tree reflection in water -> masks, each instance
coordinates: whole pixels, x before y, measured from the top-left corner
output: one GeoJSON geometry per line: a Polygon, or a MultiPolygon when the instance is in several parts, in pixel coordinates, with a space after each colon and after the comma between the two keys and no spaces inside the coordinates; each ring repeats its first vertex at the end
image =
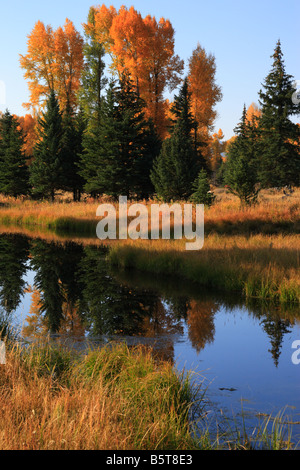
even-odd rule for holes
{"type": "MultiPolygon", "coordinates": [[[[101,246],[84,246],[78,243],[68,242],[64,243],[50,242],[40,239],[30,239],[20,235],[10,234],[1,234],[0,239],[0,303],[5,315],[9,315],[19,307],[25,291],[31,298],[31,305],[22,334],[27,337],[36,337],[53,332],[65,337],[88,338],[123,338],[132,342],[150,343],[162,358],[174,360],[174,341],[183,336],[186,328],[190,343],[198,353],[215,340],[215,315],[223,305],[228,309],[244,306],[244,302],[221,295],[213,294],[178,280],[156,278],[148,275],[129,271],[125,272],[117,272],[108,266],[106,260],[106,248],[101,246]],[[26,273],[30,270],[34,270],[34,285],[26,286],[26,273]]],[[[288,316],[285,311],[281,313],[277,306],[264,305],[258,302],[247,302],[248,314],[258,318],[261,326],[270,339],[270,350],[275,366],[278,365],[283,337],[290,332],[289,326],[294,322],[293,312],[288,316]]]]}

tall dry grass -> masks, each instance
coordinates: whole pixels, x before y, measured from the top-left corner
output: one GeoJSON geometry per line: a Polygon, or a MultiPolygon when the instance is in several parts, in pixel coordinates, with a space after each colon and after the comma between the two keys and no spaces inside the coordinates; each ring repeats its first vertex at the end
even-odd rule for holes
{"type": "Polygon", "coordinates": [[[68,352],[47,347],[35,346],[25,350],[16,346],[8,349],[6,356],[6,364],[1,366],[0,385],[0,450],[109,450],[184,449],[197,448],[197,444],[191,433],[188,418],[191,397],[187,380],[179,377],[168,363],[156,363],[150,352],[140,348],[130,350],[124,345],[118,345],[91,352],[84,357],[74,360],[68,352]]]}
{"type": "Polygon", "coordinates": [[[272,450],[293,449],[292,432],[286,433],[286,424],[283,416],[275,417],[271,429],[269,425],[273,417],[269,416],[251,433],[237,424],[234,430],[230,424],[226,427],[223,415],[222,433],[210,434],[209,423],[204,417],[209,413],[203,393],[197,396],[197,416],[200,421],[193,431],[190,411],[195,404],[190,382],[177,374],[167,362],[156,362],[149,350],[137,347],[130,350],[124,345],[109,345],[98,351],[91,351],[85,356],[74,357],[70,352],[48,345],[34,345],[26,349],[15,344],[7,349],[6,364],[0,366],[0,450],[209,450],[229,449],[236,450],[268,449],[272,450]]]}
{"type": "MultiPolygon", "coordinates": [[[[252,232],[275,233],[283,231],[300,233],[300,187],[287,197],[281,192],[269,190],[262,191],[257,205],[246,208],[241,207],[238,199],[222,189],[216,190],[216,203],[209,208],[205,208],[205,226],[207,233],[213,231],[220,233],[248,233],[252,232]]],[[[81,202],[73,202],[66,196],[57,198],[54,203],[46,201],[35,201],[24,198],[9,198],[0,196],[0,224],[12,224],[24,226],[37,226],[67,231],[69,230],[95,233],[95,226],[99,219],[95,216],[97,208],[102,202],[109,202],[113,204],[118,212],[118,203],[111,201],[107,198],[102,198],[95,200],[88,198],[81,202]]],[[[154,201],[143,201],[150,213],[151,205],[154,201]]]]}

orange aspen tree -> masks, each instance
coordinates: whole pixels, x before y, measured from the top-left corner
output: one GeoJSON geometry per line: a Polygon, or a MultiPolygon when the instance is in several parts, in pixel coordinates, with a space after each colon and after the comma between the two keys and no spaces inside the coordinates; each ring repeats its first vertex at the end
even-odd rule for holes
{"type": "Polygon", "coordinates": [[[75,28],[73,23],[68,19],[66,19],[64,26],[57,29],[54,33],[55,59],[54,70],[55,68],[55,78],[56,90],[61,109],[75,109],[77,102],[76,95],[80,85],[80,79],[83,67],[83,39],[79,32],[75,28]]]}
{"type": "Polygon", "coordinates": [[[257,121],[261,116],[262,113],[261,110],[257,104],[253,103],[250,103],[252,104],[248,107],[246,115],[246,119],[252,124],[258,125],[258,121],[257,121]]]}
{"type": "Polygon", "coordinates": [[[54,42],[53,31],[50,25],[46,26],[39,20],[35,25],[32,31],[28,36],[27,49],[27,55],[20,55],[20,62],[21,68],[25,70],[24,76],[27,81],[28,79],[29,97],[29,103],[24,103],[24,106],[28,109],[32,108],[37,110],[41,105],[41,97],[45,97],[49,90],[54,90],[54,42]]]}
{"type": "Polygon", "coordinates": [[[98,7],[91,7],[94,11],[93,17],[94,19],[93,23],[89,22],[84,25],[85,33],[89,36],[101,43],[107,53],[112,57],[112,53],[111,49],[113,44],[113,41],[110,34],[110,30],[112,25],[113,20],[117,15],[117,10],[113,6],[107,7],[104,4],[98,7]]]}
{"type": "Polygon", "coordinates": [[[29,164],[31,159],[33,155],[33,149],[35,144],[37,140],[37,130],[36,132],[37,121],[35,117],[30,114],[26,114],[25,116],[16,116],[24,135],[25,142],[24,143],[23,150],[28,158],[28,162],[29,164]]]}
{"type": "Polygon", "coordinates": [[[167,120],[166,115],[168,107],[164,94],[167,88],[172,92],[181,82],[181,75],[185,64],[174,52],[174,30],[169,20],[162,18],[158,21],[149,15],[144,18],[132,7],[128,9],[123,5],[118,12],[112,7],[108,8],[103,5],[95,8],[94,25],[88,23],[84,25],[86,34],[93,34],[98,41],[102,43],[105,50],[111,57],[111,70],[120,76],[126,71],[137,87],[137,91],[146,104],[145,114],[147,118],[152,118],[155,126],[161,137],[166,137],[167,120]]]}
{"type": "Polygon", "coordinates": [[[44,105],[51,91],[54,91],[57,95],[61,109],[65,109],[67,105],[73,108],[76,104],[76,94],[80,84],[80,76],[83,66],[83,40],[81,36],[75,29],[73,23],[67,18],[64,27],[60,27],[54,32],[51,26],[45,26],[40,20],[36,23],[32,31],[28,36],[26,55],[20,55],[20,62],[21,68],[25,70],[24,77],[28,81],[29,95],[29,103],[23,103],[27,109],[33,109],[34,114],[37,114],[44,105]]]}
{"type": "MultiPolygon", "coordinates": [[[[117,71],[120,77],[125,72],[129,73],[131,79],[136,85],[138,94],[140,94],[140,82],[143,81],[145,62],[149,54],[149,43],[147,40],[147,35],[148,31],[144,23],[142,16],[132,7],[128,10],[126,7],[122,6],[119,11],[117,16],[113,20],[110,32],[112,43],[111,49],[113,57],[113,66],[117,71]]],[[[141,82],[141,88],[144,87],[141,82]]]]}
{"type": "Polygon", "coordinates": [[[204,48],[202,48],[199,43],[189,59],[189,69],[188,78],[192,99],[192,112],[197,123],[197,135],[199,140],[207,144],[207,149],[208,151],[211,140],[210,133],[213,127],[214,121],[217,115],[215,108],[216,105],[222,98],[221,88],[216,84],[215,79],[216,70],[215,57],[211,54],[207,54],[204,48]]]}
{"type": "Polygon", "coordinates": [[[174,29],[169,21],[162,18],[157,22],[155,18],[149,15],[143,20],[148,30],[148,55],[144,63],[144,80],[143,97],[147,104],[148,114],[153,120],[162,138],[166,137],[167,127],[168,102],[164,97],[164,93],[167,87],[171,93],[182,81],[181,76],[184,66],[184,61],[179,58],[179,56],[174,54],[174,29]]]}
{"type": "Polygon", "coordinates": [[[212,136],[211,151],[211,168],[213,172],[216,172],[220,166],[223,160],[223,154],[225,150],[224,134],[223,133],[221,129],[220,128],[218,132],[213,134],[212,136]]]}

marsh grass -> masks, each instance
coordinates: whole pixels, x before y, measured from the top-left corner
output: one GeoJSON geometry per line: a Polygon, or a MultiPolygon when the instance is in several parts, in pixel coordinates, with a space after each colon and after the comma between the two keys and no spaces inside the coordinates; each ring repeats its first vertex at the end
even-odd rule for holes
{"type": "MultiPolygon", "coordinates": [[[[216,203],[211,206],[205,208],[205,228],[206,234],[215,233],[232,235],[261,233],[265,234],[294,233],[300,233],[300,189],[298,188],[289,196],[285,196],[282,191],[266,190],[262,191],[257,205],[246,207],[241,207],[237,198],[229,194],[223,189],[216,189],[216,203]]],[[[96,211],[99,204],[108,202],[114,205],[118,216],[118,203],[112,201],[105,197],[95,200],[87,197],[81,202],[72,202],[67,195],[58,195],[55,202],[31,200],[27,198],[11,198],[0,196],[0,223],[4,225],[18,225],[26,227],[41,227],[48,228],[59,233],[66,232],[66,233],[95,234],[96,225],[99,220],[96,216],[96,211]]],[[[150,215],[151,204],[159,202],[152,200],[143,201],[150,215]]],[[[136,201],[127,201],[131,203],[136,201]]]]}
{"type": "Polygon", "coordinates": [[[198,444],[191,433],[188,415],[192,397],[188,380],[174,372],[170,364],[156,361],[149,351],[138,347],[131,350],[122,343],[105,347],[99,351],[91,351],[85,356],[74,355],[63,350],[44,345],[22,348],[15,346],[7,350],[7,360],[0,377],[0,420],[1,424],[0,439],[0,449],[92,449],[188,449],[197,448],[198,444]]]}
{"type": "Polygon", "coordinates": [[[228,292],[236,292],[248,298],[255,298],[289,304],[300,304],[300,280],[299,276],[300,260],[300,241],[297,235],[284,236],[280,235],[255,235],[251,237],[239,236],[226,236],[212,235],[205,238],[204,246],[201,250],[193,252],[185,251],[184,244],[179,240],[171,244],[161,240],[144,243],[140,242],[113,245],[109,250],[108,259],[112,266],[122,269],[137,269],[145,272],[178,278],[206,287],[228,292]]]}
{"type": "Polygon", "coordinates": [[[169,362],[158,360],[149,349],[142,347],[129,348],[124,344],[111,343],[98,350],[90,350],[84,355],[59,348],[48,343],[21,346],[16,343],[7,343],[6,365],[1,365],[0,386],[0,450],[171,450],[268,449],[277,450],[293,448],[291,434],[287,436],[283,424],[283,415],[275,418],[268,417],[248,435],[245,427],[233,426],[229,421],[223,420],[221,433],[216,436],[211,435],[205,416],[205,402],[202,384],[195,386],[189,373],[177,373],[169,362]]]}
{"type": "Polygon", "coordinates": [[[241,407],[241,411],[239,419],[236,417],[229,417],[221,413],[222,418],[218,424],[218,430],[214,438],[215,445],[218,449],[239,450],[293,450],[298,449],[299,443],[293,442],[292,429],[292,424],[290,421],[285,408],[279,412],[274,416],[266,414],[259,414],[257,417],[257,424],[250,429],[247,425],[247,414],[243,412],[243,407],[241,407]]]}

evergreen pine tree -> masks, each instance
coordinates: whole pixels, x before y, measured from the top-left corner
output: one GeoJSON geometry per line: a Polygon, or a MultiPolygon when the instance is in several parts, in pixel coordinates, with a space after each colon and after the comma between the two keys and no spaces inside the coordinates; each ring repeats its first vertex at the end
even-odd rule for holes
{"type": "MultiPolygon", "coordinates": [[[[105,65],[104,59],[105,51],[103,46],[95,37],[94,30],[90,29],[88,34],[85,35],[86,39],[83,49],[85,63],[81,78],[81,86],[78,95],[80,107],[81,107],[88,122],[90,121],[92,117],[100,119],[101,111],[101,107],[103,99],[103,91],[107,83],[107,79],[104,75],[105,65]]],[[[95,8],[91,6],[88,16],[88,24],[93,25],[95,24],[95,8]]]]}
{"type": "Polygon", "coordinates": [[[83,139],[83,150],[80,161],[80,173],[85,182],[84,187],[85,191],[95,196],[103,193],[117,197],[120,189],[118,183],[120,177],[118,174],[120,170],[118,158],[119,135],[116,117],[116,88],[115,84],[112,80],[107,91],[106,98],[102,102],[101,120],[98,119],[98,115],[93,115],[83,139]]]}
{"type": "Polygon", "coordinates": [[[79,174],[79,170],[78,165],[80,156],[82,152],[82,142],[85,125],[83,113],[80,109],[78,114],[74,116],[71,110],[67,109],[63,117],[63,122],[62,149],[61,158],[62,164],[60,174],[60,189],[73,192],[73,201],[79,201],[83,187],[84,180],[79,174]]]}
{"type": "Polygon", "coordinates": [[[193,185],[193,192],[190,199],[193,203],[198,204],[203,204],[209,206],[213,204],[215,197],[210,188],[209,180],[205,169],[202,169],[199,173],[193,185]]]}
{"type": "Polygon", "coordinates": [[[15,117],[10,114],[8,110],[0,117],[0,192],[10,196],[17,197],[17,196],[27,194],[29,188],[28,183],[29,174],[28,173],[28,167],[26,163],[26,157],[24,151],[22,150],[24,142],[23,134],[19,127],[19,124],[15,117]]]}
{"type": "Polygon", "coordinates": [[[100,121],[93,119],[94,126],[90,126],[84,138],[84,149],[80,163],[81,169],[80,173],[86,181],[85,186],[86,191],[95,194],[106,194],[117,198],[119,195],[145,197],[150,190],[150,181],[149,170],[152,165],[154,153],[158,145],[154,128],[145,118],[143,110],[144,106],[143,100],[139,97],[128,76],[124,75],[121,79],[118,87],[112,81],[108,88],[105,100],[103,100],[100,121]]]}
{"type": "Polygon", "coordinates": [[[250,204],[255,202],[258,195],[259,189],[257,170],[257,133],[255,125],[247,120],[246,116],[247,112],[244,105],[241,121],[234,130],[237,135],[236,139],[231,143],[229,148],[226,162],[224,179],[228,189],[231,193],[239,197],[242,204],[250,204]]]}
{"type": "Polygon", "coordinates": [[[153,121],[149,120],[145,125],[143,132],[143,144],[141,156],[135,160],[135,180],[133,184],[133,189],[138,199],[146,199],[153,196],[155,190],[152,182],[150,176],[155,158],[159,155],[162,144],[161,140],[155,128],[153,121]]]}
{"type": "Polygon", "coordinates": [[[201,160],[193,142],[192,131],[195,127],[195,123],[191,111],[191,103],[187,80],[185,80],[178,96],[175,96],[174,104],[171,110],[174,116],[173,125],[171,132],[171,136],[163,142],[161,151],[159,155],[155,160],[151,174],[151,178],[156,192],[158,196],[167,201],[185,199],[189,198],[192,192],[192,185],[201,168],[201,160]]]}
{"type": "Polygon", "coordinates": [[[152,187],[150,177],[150,170],[152,167],[154,159],[157,155],[160,148],[160,142],[152,122],[146,119],[144,113],[145,103],[141,98],[136,87],[127,75],[123,74],[120,81],[120,86],[117,93],[117,121],[119,126],[120,140],[120,147],[119,158],[122,165],[120,177],[120,182],[122,181],[122,194],[129,196],[148,197],[152,187]]]}
{"type": "Polygon", "coordinates": [[[62,118],[57,98],[52,90],[46,104],[46,110],[38,120],[39,126],[39,139],[34,149],[34,160],[30,168],[30,179],[33,194],[42,197],[50,198],[54,201],[55,190],[60,189],[61,183],[63,135],[62,118]]]}
{"type": "Polygon", "coordinates": [[[280,41],[278,41],[273,56],[273,64],[272,69],[266,78],[263,85],[264,89],[259,92],[260,102],[262,109],[262,114],[259,127],[260,133],[260,147],[261,159],[259,167],[259,178],[263,187],[281,187],[287,185],[299,185],[300,181],[300,160],[299,149],[300,135],[299,126],[291,121],[288,117],[300,113],[300,106],[293,103],[292,96],[295,90],[292,76],[286,73],[280,41]]]}

